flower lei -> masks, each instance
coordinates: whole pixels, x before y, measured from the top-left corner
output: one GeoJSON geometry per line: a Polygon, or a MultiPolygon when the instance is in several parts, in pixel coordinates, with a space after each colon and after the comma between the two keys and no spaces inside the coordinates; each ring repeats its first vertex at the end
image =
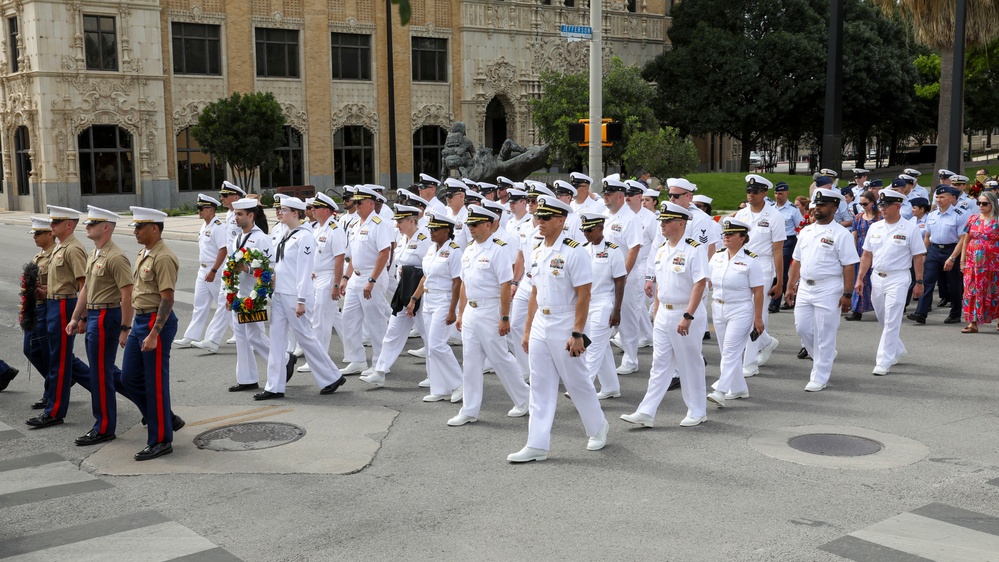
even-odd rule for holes
{"type": "Polygon", "coordinates": [[[38,279],[40,271],[38,265],[32,262],[23,265],[23,272],[21,278],[21,284],[20,295],[21,301],[18,320],[21,328],[25,333],[33,331],[37,323],[36,307],[37,303],[37,297],[38,279]]]}
{"type": "Polygon", "coordinates": [[[251,313],[265,310],[268,298],[273,292],[272,282],[273,274],[269,257],[260,250],[255,248],[242,248],[228,257],[225,269],[222,274],[226,292],[227,305],[233,312],[242,313],[251,313]],[[253,274],[255,281],[253,289],[248,296],[242,299],[237,298],[240,267],[245,264],[253,274]]]}

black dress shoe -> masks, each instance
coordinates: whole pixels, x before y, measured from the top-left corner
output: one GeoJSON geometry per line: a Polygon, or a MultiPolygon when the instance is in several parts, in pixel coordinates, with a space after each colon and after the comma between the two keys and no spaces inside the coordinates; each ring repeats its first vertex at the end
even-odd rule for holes
{"type": "Polygon", "coordinates": [[[92,429],[91,431],[75,440],[75,444],[78,446],[85,446],[94,445],[116,439],[116,434],[99,434],[96,429],[92,429]]]}
{"type": "Polygon", "coordinates": [[[783,310],[789,310],[793,308],[792,306],[785,302],[781,304],[780,309],[783,310]]]}
{"type": "Polygon", "coordinates": [[[907,315],[907,319],[917,322],[919,324],[926,324],[926,315],[915,312],[907,315]]]}
{"type": "Polygon", "coordinates": [[[289,353],[289,358],[286,364],[286,382],[290,381],[293,376],[295,372],[295,368],[297,361],[298,357],[293,353],[289,353]]]}
{"type": "Polygon", "coordinates": [[[6,389],[11,381],[16,377],[19,372],[16,368],[9,367],[6,372],[0,375],[0,392],[6,389]]]}
{"type": "Polygon", "coordinates": [[[329,385],[320,390],[320,395],[326,395],[334,393],[336,390],[346,382],[346,378],[341,375],[341,378],[329,385]]]}
{"type": "Polygon", "coordinates": [[[711,338],[711,336],[710,331],[705,331],[703,338],[703,340],[710,340],[711,338]]]}
{"type": "Polygon", "coordinates": [[[778,305],[770,305],[768,308],[768,312],[773,314],[774,313],[778,313],[780,309],[778,305]]]}
{"type": "Polygon", "coordinates": [[[952,324],[957,323],[961,321],[959,317],[948,316],[944,321],[945,324],[952,324]]]}
{"type": "Polygon", "coordinates": [[[135,461],[141,461],[153,459],[173,452],[172,443],[158,443],[154,445],[145,447],[144,449],[134,455],[135,461]]]}
{"type": "Polygon", "coordinates": [[[851,314],[845,317],[845,320],[850,321],[858,321],[862,320],[862,313],[856,312],[852,312],[851,314]]]}
{"type": "Polygon", "coordinates": [[[259,383],[238,383],[228,388],[228,392],[237,392],[250,390],[254,390],[259,388],[259,383]]]}
{"type": "Polygon", "coordinates": [[[680,389],[681,387],[680,377],[676,377],[671,380],[671,382],[669,386],[668,385],[667,391],[671,391],[673,390],[680,389]]]}
{"type": "Polygon", "coordinates": [[[56,418],[42,414],[36,417],[26,420],[25,424],[36,429],[48,427],[64,423],[63,418],[56,418]]]}
{"type": "Polygon", "coordinates": [[[943,307],[949,304],[950,304],[950,300],[946,298],[941,298],[939,302],[937,304],[938,307],[943,307]]]}
{"type": "Polygon", "coordinates": [[[186,424],[186,422],[176,414],[172,414],[172,428],[174,432],[178,431],[183,428],[186,424]]]}
{"type": "Polygon", "coordinates": [[[31,405],[31,409],[37,410],[46,408],[48,404],[47,400],[44,398],[42,398],[31,405]]]}
{"type": "Polygon", "coordinates": [[[802,347],[797,354],[797,358],[802,359],[808,359],[809,355],[806,349],[807,348],[802,347]]]}
{"type": "Polygon", "coordinates": [[[278,393],[267,391],[266,390],[255,394],[252,396],[256,400],[266,400],[285,397],[285,393],[278,393]]]}

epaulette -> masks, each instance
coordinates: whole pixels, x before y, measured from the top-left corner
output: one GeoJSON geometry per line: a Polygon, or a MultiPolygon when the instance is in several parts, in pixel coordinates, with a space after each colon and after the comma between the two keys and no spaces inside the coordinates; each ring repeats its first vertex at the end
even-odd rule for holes
{"type": "Polygon", "coordinates": [[[759,257],[756,254],[752,252],[747,249],[744,249],[744,253],[749,256],[755,258],[759,257]]]}
{"type": "Polygon", "coordinates": [[[214,220],[214,224],[219,225],[223,224],[222,223],[222,221],[220,219],[216,218],[214,220]]]}
{"type": "Polygon", "coordinates": [[[493,238],[492,241],[496,244],[500,246],[504,246],[508,244],[504,241],[498,238],[493,238]]]}
{"type": "Polygon", "coordinates": [[[716,253],[719,253],[727,250],[728,249],[723,247],[716,250],[716,253]]]}
{"type": "Polygon", "coordinates": [[[956,214],[960,215],[963,214],[964,210],[963,212],[960,208],[955,208],[955,210],[956,214]]]}
{"type": "Polygon", "coordinates": [[[460,247],[458,244],[453,241],[451,241],[449,245],[452,249],[459,249],[460,247]]]}
{"type": "Polygon", "coordinates": [[[330,221],[332,222],[328,223],[330,227],[330,230],[334,230],[340,227],[339,226],[337,222],[338,221],[330,221]]]}
{"type": "Polygon", "coordinates": [[[562,242],[572,248],[575,248],[579,246],[579,242],[571,238],[564,238],[562,242]]]}
{"type": "Polygon", "coordinates": [[[376,216],[372,218],[372,222],[373,222],[376,224],[381,224],[382,220],[379,216],[376,216]]]}
{"type": "Polygon", "coordinates": [[[427,239],[427,237],[425,234],[421,233],[417,236],[418,241],[419,240],[422,241],[427,239]]]}
{"type": "Polygon", "coordinates": [[[616,249],[619,247],[615,244],[610,242],[607,242],[607,247],[614,249],[616,249]]]}
{"type": "Polygon", "coordinates": [[[691,238],[688,238],[685,240],[687,244],[693,247],[698,247],[701,243],[691,238]]]}
{"type": "Polygon", "coordinates": [[[534,249],[539,249],[542,244],[542,242],[538,242],[534,247],[534,249]]]}

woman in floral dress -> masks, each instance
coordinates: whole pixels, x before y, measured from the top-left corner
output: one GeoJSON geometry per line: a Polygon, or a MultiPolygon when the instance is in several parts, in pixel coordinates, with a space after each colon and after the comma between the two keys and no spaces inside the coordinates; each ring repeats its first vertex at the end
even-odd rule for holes
{"type": "Polygon", "coordinates": [[[964,283],[963,314],[968,324],[961,333],[978,333],[978,324],[988,324],[999,317],[999,294],[996,289],[999,284],[999,222],[997,222],[997,208],[999,204],[995,191],[986,191],[977,196],[977,204],[981,214],[971,216],[966,225],[960,260],[962,266],[964,283]]]}
{"type": "MultiPolygon", "coordinates": [[[[877,205],[877,200],[872,191],[866,191],[860,195],[859,201],[864,212],[856,215],[852,229],[858,253],[863,254],[863,245],[870,225],[882,218],[877,205]]],[[[870,269],[864,279],[864,292],[854,292],[852,299],[852,313],[844,318],[849,321],[860,321],[864,312],[869,312],[874,310],[871,298],[871,273],[870,269]]],[[[855,275],[859,269],[859,263],[855,268],[855,275]]]]}

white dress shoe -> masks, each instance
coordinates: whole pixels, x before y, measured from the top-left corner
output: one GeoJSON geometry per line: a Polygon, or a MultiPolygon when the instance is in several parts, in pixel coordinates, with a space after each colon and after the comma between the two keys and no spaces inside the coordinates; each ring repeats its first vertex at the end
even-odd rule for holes
{"type": "Polygon", "coordinates": [[[638,343],[638,347],[641,348],[647,348],[652,346],[653,344],[652,340],[648,339],[641,339],[638,343]]]}
{"type": "Polygon", "coordinates": [[[725,407],[725,395],[721,391],[715,390],[715,391],[707,395],[707,400],[715,404],[720,407],[725,407]]]}
{"type": "Polygon", "coordinates": [[[408,333],[408,338],[415,338],[420,336],[419,331],[414,328],[408,333]]]}
{"type": "Polygon", "coordinates": [[[758,365],[745,365],[743,368],[743,377],[748,378],[759,374],[759,370],[758,365]]]}
{"type": "Polygon", "coordinates": [[[543,461],[547,459],[547,451],[540,449],[525,447],[516,453],[508,455],[507,460],[511,463],[524,463],[532,461],[543,461]]]}
{"type": "Polygon", "coordinates": [[[904,350],[892,361],[892,366],[893,366],[899,363],[902,359],[904,357],[908,354],[908,352],[904,350]]]}
{"type": "Polygon", "coordinates": [[[371,384],[377,387],[383,387],[385,382],[385,377],[384,373],[377,371],[373,371],[368,374],[360,376],[359,380],[366,383],[371,384]]]}
{"type": "Polygon", "coordinates": [[[303,365],[297,368],[297,372],[305,373],[307,372],[311,372],[311,368],[308,363],[304,363],[303,365]]]}
{"type": "Polygon", "coordinates": [[[298,345],[296,345],[296,346],[292,353],[296,356],[300,358],[304,356],[304,350],[298,345]]]}
{"type": "Polygon", "coordinates": [[[680,423],[680,427],[691,427],[699,425],[707,420],[707,416],[696,417],[686,416],[680,423]]]}
{"type": "Polygon", "coordinates": [[[826,385],[812,381],[806,384],[805,390],[809,392],[817,392],[823,390],[826,386],[826,385]]]}
{"type": "Polygon", "coordinates": [[[198,348],[213,354],[218,352],[219,345],[215,343],[210,340],[200,340],[202,341],[192,342],[192,347],[198,348]]]}
{"type": "Polygon", "coordinates": [[[529,402],[525,402],[524,404],[516,406],[509,411],[507,415],[510,417],[522,417],[528,413],[529,402]]]}
{"type": "Polygon", "coordinates": [[[623,365],[618,367],[616,371],[618,375],[626,375],[634,373],[638,371],[638,367],[627,367],[623,365]]]}
{"type": "Polygon", "coordinates": [[[748,390],[738,392],[729,392],[724,395],[725,399],[728,400],[747,398],[750,396],[748,390]]]}
{"type": "Polygon", "coordinates": [[[420,358],[426,358],[426,354],[425,347],[420,347],[422,348],[412,350],[408,350],[407,353],[412,356],[420,358]]]}
{"type": "Polygon", "coordinates": [[[372,345],[372,343],[370,339],[364,339],[362,342],[362,346],[365,347],[371,347],[372,345]]]}
{"type": "Polygon", "coordinates": [[[619,348],[623,348],[623,343],[620,336],[621,335],[617,335],[610,339],[610,343],[619,348]]]}
{"type": "Polygon", "coordinates": [[[373,366],[371,367],[366,369],[360,374],[364,376],[370,375],[376,372],[376,370],[373,366]]]}
{"type": "Polygon", "coordinates": [[[654,417],[638,412],[631,414],[625,414],[620,416],[620,419],[626,422],[644,427],[650,428],[654,427],[654,417]]]}
{"type": "Polygon", "coordinates": [[[587,450],[596,451],[605,447],[610,426],[606,419],[604,419],[603,424],[597,435],[590,437],[587,444],[587,450]]]}
{"type": "Polygon", "coordinates": [[[459,338],[452,337],[448,339],[448,344],[454,346],[461,346],[463,341],[459,338]]]}
{"type": "Polygon", "coordinates": [[[451,394],[430,394],[423,397],[422,401],[427,402],[437,402],[447,400],[451,398],[451,394]]]}
{"type": "Polygon", "coordinates": [[[236,340],[235,336],[233,336],[226,341],[226,344],[231,345],[232,345],[236,344],[236,340]]]}
{"type": "Polygon", "coordinates": [[[195,341],[191,338],[184,337],[173,341],[173,346],[180,348],[190,348],[195,341]]]}
{"type": "Polygon", "coordinates": [[[878,376],[883,376],[889,373],[889,367],[884,367],[880,365],[876,365],[873,370],[871,374],[878,376]]]}
{"type": "Polygon", "coordinates": [[[775,338],[771,337],[771,342],[760,350],[758,358],[758,365],[761,366],[765,365],[769,360],[773,351],[778,347],[779,341],[775,338]]]}
{"type": "Polygon", "coordinates": [[[365,362],[352,362],[345,367],[346,368],[341,369],[341,373],[344,375],[360,374],[368,368],[368,364],[365,362]]]}
{"type": "Polygon", "coordinates": [[[606,392],[602,391],[597,393],[598,400],[603,400],[611,398],[620,398],[622,393],[618,390],[619,391],[614,391],[606,392]]]}
{"type": "Polygon", "coordinates": [[[431,384],[429,378],[425,378],[425,379],[421,381],[418,385],[419,388],[430,388],[431,384]]]}
{"type": "Polygon", "coordinates": [[[490,366],[488,366],[483,369],[483,374],[495,374],[496,372],[494,368],[490,366]]]}
{"type": "Polygon", "coordinates": [[[463,386],[459,386],[457,389],[453,390],[450,396],[450,401],[453,403],[457,403],[463,401],[463,386]]]}
{"type": "Polygon", "coordinates": [[[478,422],[477,418],[460,414],[459,414],[454,417],[448,420],[447,423],[448,426],[456,427],[471,423],[478,422]]]}

